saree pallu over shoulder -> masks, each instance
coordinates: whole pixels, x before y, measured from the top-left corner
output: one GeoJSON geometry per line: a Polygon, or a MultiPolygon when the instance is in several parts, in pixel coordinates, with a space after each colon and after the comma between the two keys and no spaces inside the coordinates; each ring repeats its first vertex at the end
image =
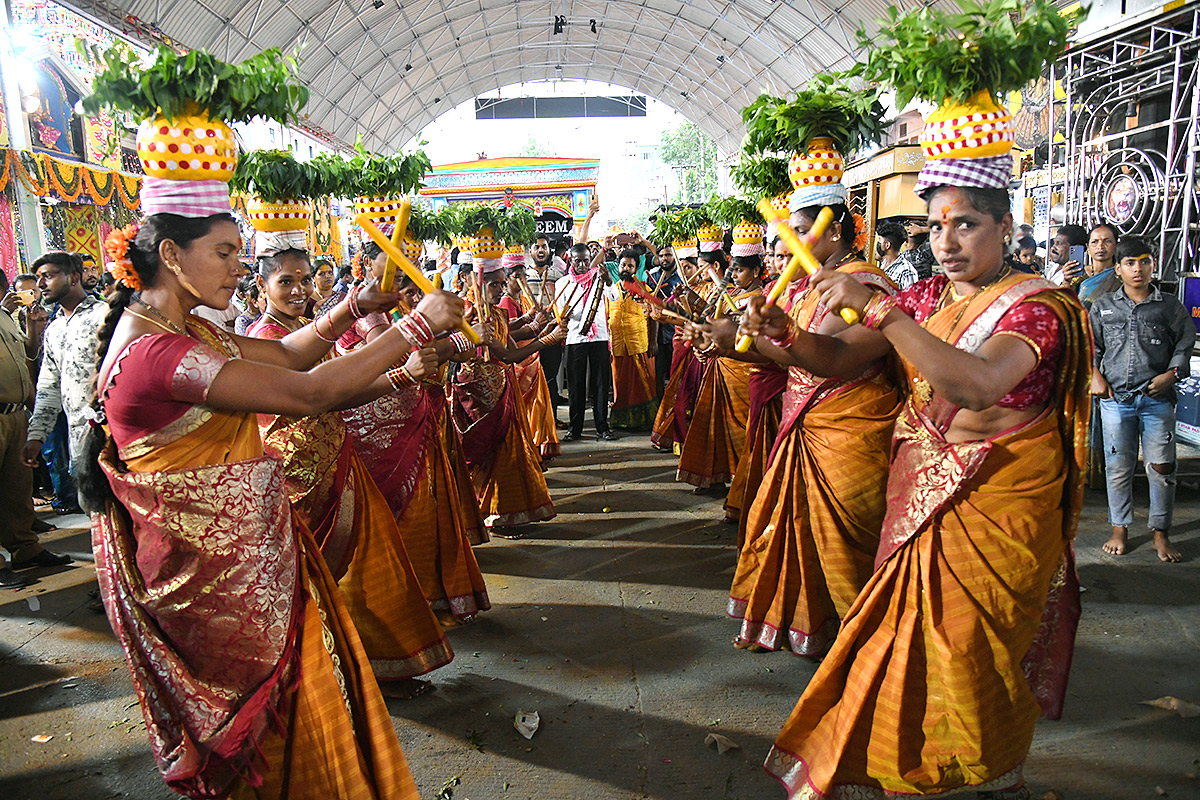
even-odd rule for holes
{"type": "MultiPolygon", "coordinates": [[[[672,342],[672,359],[669,377],[664,389],[653,425],[650,439],[652,444],[659,449],[665,449],[674,444],[682,444],[683,438],[678,435],[678,427],[676,421],[676,401],[685,379],[688,364],[696,362],[692,348],[677,337],[672,342]]],[[[686,420],[683,428],[686,435],[686,420]]]]}
{"type": "Polygon", "coordinates": [[[278,460],[267,458],[160,472],[129,472],[119,469],[111,446],[100,459],[118,502],[94,517],[92,532],[98,578],[111,625],[125,652],[159,769],[170,788],[193,797],[222,797],[239,777],[252,773],[257,744],[270,727],[281,728],[289,694],[297,678],[297,642],[304,591],[299,581],[300,556],[278,460]]]}
{"type": "MultiPolygon", "coordinates": [[[[1011,277],[985,289],[970,307],[953,306],[933,314],[923,323],[930,332],[970,352],[984,343],[1009,308],[1026,301],[1044,303],[1061,322],[1062,349],[1052,396],[1043,414],[981,442],[950,443],[944,438],[956,408],[916,386],[897,424],[888,485],[888,505],[877,569],[847,615],[837,641],[808,686],[769,754],[765,768],[782,781],[792,797],[862,797],[870,800],[1018,787],[1038,716],[1060,714],[1080,606],[1070,544],[1078,519],[1086,457],[1090,342],[1083,312],[1076,299],[1037,278],[1011,277]]],[[[920,376],[906,363],[911,385],[920,376]]]]}

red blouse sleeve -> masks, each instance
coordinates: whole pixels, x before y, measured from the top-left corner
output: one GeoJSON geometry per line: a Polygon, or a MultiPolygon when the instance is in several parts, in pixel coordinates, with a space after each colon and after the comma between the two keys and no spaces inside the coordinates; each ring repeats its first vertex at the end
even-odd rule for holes
{"type": "Polygon", "coordinates": [[[507,295],[502,297],[499,303],[500,307],[506,310],[509,321],[522,315],[521,312],[514,299],[507,295]]]}
{"type": "Polygon", "coordinates": [[[946,285],[947,280],[944,275],[937,275],[915,283],[908,288],[900,292],[896,296],[899,308],[919,323],[924,321],[935,311],[939,299],[946,285]]]}
{"type": "Polygon", "coordinates": [[[1003,408],[1025,409],[1043,406],[1050,399],[1062,353],[1061,323],[1058,317],[1049,307],[1033,298],[1022,302],[1011,308],[1000,321],[993,332],[994,336],[1003,335],[1019,338],[1033,349],[1038,359],[1033,369],[997,404],[1003,408]]]}
{"type": "Polygon", "coordinates": [[[119,445],[152,431],[156,431],[177,418],[194,405],[203,405],[206,401],[209,388],[220,370],[229,359],[209,347],[190,338],[174,334],[150,334],[135,341],[116,362],[105,393],[105,412],[119,445]]]}

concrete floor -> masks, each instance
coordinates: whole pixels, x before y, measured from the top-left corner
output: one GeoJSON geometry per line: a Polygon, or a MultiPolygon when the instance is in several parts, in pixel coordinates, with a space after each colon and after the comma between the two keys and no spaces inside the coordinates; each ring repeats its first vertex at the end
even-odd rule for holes
{"type": "MultiPolygon", "coordinates": [[[[585,441],[567,446],[547,474],[559,515],[553,522],[532,526],[524,541],[497,540],[476,550],[495,607],[475,624],[449,633],[458,657],[433,675],[439,691],[411,702],[388,701],[404,748],[423,798],[466,800],[548,799],[778,800],[784,795],[759,764],[815,667],[787,653],[751,655],[729,646],[737,627],[722,613],[735,559],[735,529],[719,523],[720,502],[674,482],[674,460],[649,448],[646,436],[629,436],[613,444],[585,441]],[[512,728],[517,710],[538,711],[542,726],[528,742],[512,728]],[[724,734],[742,747],[721,756],[703,743],[708,733],[724,734]]],[[[1200,703],[1200,494],[1180,490],[1176,541],[1188,560],[1176,565],[1159,564],[1145,536],[1134,536],[1132,554],[1116,559],[1098,551],[1107,534],[1104,495],[1089,492],[1078,544],[1079,569],[1086,592],[1065,719],[1040,724],[1027,767],[1035,798],[1053,790],[1066,799],[1199,798],[1200,721],[1138,704],[1167,694],[1200,703]]],[[[66,517],[44,542],[77,558],[74,567],[44,572],[37,586],[0,594],[0,798],[173,798],[157,775],[124,662],[103,615],[89,611],[87,593],[95,584],[83,517],[66,517]],[[30,740],[38,733],[54,737],[41,745],[30,740]]]]}

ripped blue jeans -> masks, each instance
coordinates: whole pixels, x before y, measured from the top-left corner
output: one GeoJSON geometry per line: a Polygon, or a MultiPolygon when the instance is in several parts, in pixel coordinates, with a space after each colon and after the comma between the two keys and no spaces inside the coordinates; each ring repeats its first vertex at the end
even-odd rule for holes
{"type": "Polygon", "coordinates": [[[1150,506],[1148,522],[1152,530],[1168,531],[1172,522],[1176,485],[1175,407],[1172,401],[1137,395],[1123,402],[1112,399],[1101,399],[1100,404],[1109,509],[1110,525],[1127,527],[1133,522],[1132,501],[1132,485],[1140,444],[1149,484],[1150,506]]]}

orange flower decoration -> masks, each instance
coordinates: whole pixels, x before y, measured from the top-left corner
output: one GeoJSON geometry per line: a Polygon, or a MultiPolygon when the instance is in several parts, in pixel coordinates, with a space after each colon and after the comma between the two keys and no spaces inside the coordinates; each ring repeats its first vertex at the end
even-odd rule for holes
{"type": "Polygon", "coordinates": [[[139,228],[135,222],[123,228],[112,230],[105,240],[104,248],[110,259],[107,269],[116,281],[125,285],[129,290],[138,291],[142,288],[141,280],[128,256],[128,251],[132,241],[137,235],[139,228]]]}
{"type": "Polygon", "coordinates": [[[852,213],[855,226],[855,238],[853,244],[854,250],[860,253],[864,252],[868,244],[867,237],[866,225],[863,215],[856,213],[852,213]]]}

